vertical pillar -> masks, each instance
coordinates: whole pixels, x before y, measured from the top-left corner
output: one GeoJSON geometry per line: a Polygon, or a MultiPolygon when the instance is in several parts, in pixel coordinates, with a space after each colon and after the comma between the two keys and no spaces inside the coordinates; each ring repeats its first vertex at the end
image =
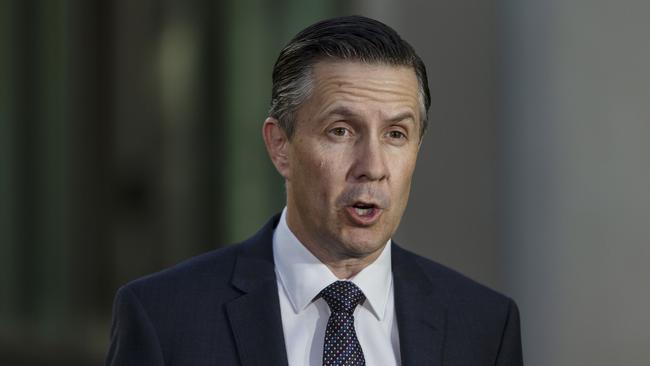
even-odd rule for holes
{"type": "Polygon", "coordinates": [[[69,310],[69,279],[70,269],[68,264],[70,240],[69,206],[71,189],[70,185],[69,154],[70,139],[68,97],[68,36],[67,31],[68,17],[67,1],[54,2],[45,0],[37,2],[35,17],[39,36],[36,54],[37,60],[35,72],[37,76],[37,83],[31,108],[35,108],[36,122],[33,134],[35,155],[38,162],[34,185],[35,205],[31,214],[33,218],[34,241],[33,264],[31,268],[36,279],[32,300],[36,311],[36,320],[42,333],[50,337],[58,337],[69,310]]]}
{"type": "Polygon", "coordinates": [[[13,109],[14,101],[12,56],[13,44],[13,1],[2,1],[0,5],[0,323],[9,324],[11,317],[12,301],[15,297],[14,292],[15,279],[14,274],[14,250],[16,239],[14,233],[15,228],[14,213],[14,187],[15,183],[14,164],[14,128],[15,118],[13,109]]]}
{"type": "Polygon", "coordinates": [[[505,80],[502,98],[505,184],[502,189],[505,200],[504,222],[507,286],[521,306],[526,365],[620,365],[644,363],[650,358],[650,328],[648,279],[650,275],[650,192],[650,74],[646,66],[650,64],[650,48],[648,44],[650,3],[639,1],[518,1],[500,2],[504,24],[502,36],[504,43],[501,70],[505,80]]]}

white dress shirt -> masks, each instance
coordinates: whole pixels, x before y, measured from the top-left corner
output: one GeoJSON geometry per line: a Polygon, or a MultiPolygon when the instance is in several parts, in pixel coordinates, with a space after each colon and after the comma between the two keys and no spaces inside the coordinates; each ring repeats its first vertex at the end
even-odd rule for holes
{"type": "MultiPolygon", "coordinates": [[[[315,299],[322,289],[339,279],[302,244],[287,226],[285,207],[273,237],[273,251],[286,349],[290,366],[321,366],[325,331],[330,312],[329,307],[323,298],[315,299]]],[[[393,282],[391,266],[391,241],[389,240],[378,258],[351,279],[364,293],[366,300],[355,309],[354,316],[356,333],[364,354],[366,364],[370,366],[389,366],[401,364],[397,324],[395,316],[393,282]]]]}

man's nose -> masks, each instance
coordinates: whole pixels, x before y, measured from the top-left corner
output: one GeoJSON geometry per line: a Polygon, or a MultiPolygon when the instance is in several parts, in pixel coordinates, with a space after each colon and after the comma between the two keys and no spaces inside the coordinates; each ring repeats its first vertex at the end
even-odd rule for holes
{"type": "Polygon", "coordinates": [[[352,171],[355,180],[368,181],[380,181],[388,178],[389,173],[385,157],[385,153],[382,149],[381,141],[378,138],[368,137],[358,141],[355,150],[354,165],[352,171]]]}

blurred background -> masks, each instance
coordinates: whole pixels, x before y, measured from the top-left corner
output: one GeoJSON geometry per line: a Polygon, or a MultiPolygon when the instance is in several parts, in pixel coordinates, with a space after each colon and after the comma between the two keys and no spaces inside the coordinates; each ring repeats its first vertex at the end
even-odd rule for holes
{"type": "Polygon", "coordinates": [[[520,306],[526,365],[650,365],[650,51],[650,1],[525,0],[465,1],[440,0],[318,1],[207,0],[175,1],[0,0],[0,365],[99,365],[106,353],[113,295],[121,284],[206,251],[246,238],[284,205],[283,183],[266,157],[260,131],[269,104],[271,67],[281,47],[298,31],[317,20],[337,15],[360,14],[380,19],[395,28],[415,47],[428,66],[432,99],[430,128],[421,150],[410,205],[395,240],[406,247],[452,267],[514,298],[520,306]]]}

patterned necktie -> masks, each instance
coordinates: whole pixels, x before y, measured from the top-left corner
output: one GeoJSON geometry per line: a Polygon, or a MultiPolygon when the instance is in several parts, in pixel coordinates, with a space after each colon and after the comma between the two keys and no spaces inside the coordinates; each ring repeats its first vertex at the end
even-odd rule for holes
{"type": "Polygon", "coordinates": [[[323,352],[323,366],[360,366],[365,365],[365,361],[362,349],[358,341],[355,330],[353,312],[357,305],[365,300],[365,296],[361,290],[353,283],[349,281],[336,281],[321,291],[320,295],[328,303],[331,313],[327,324],[323,352]]]}

